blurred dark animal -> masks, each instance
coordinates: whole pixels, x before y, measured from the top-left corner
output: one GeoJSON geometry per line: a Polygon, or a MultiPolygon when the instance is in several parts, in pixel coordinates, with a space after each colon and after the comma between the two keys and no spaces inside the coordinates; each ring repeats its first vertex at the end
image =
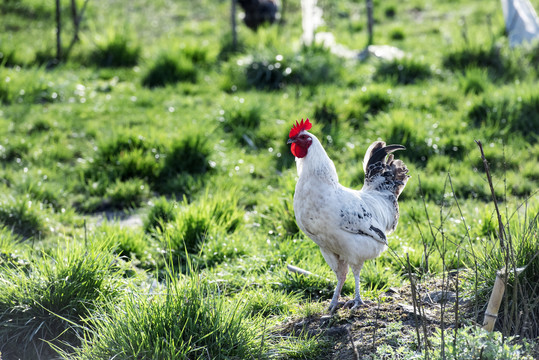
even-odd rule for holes
{"type": "Polygon", "coordinates": [[[245,13],[244,23],[251,29],[255,31],[257,30],[259,26],[265,23],[274,23],[277,17],[277,13],[278,9],[277,5],[276,0],[237,0],[239,4],[242,8],[245,13]]]}

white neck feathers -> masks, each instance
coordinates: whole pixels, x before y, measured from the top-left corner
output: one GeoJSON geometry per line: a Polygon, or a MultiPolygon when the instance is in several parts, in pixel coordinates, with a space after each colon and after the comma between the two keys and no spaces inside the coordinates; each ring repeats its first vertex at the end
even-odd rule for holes
{"type": "Polygon", "coordinates": [[[309,134],[312,138],[312,143],[308,149],[307,155],[303,158],[296,158],[297,171],[300,178],[303,176],[316,177],[321,181],[336,185],[338,184],[338,176],[334,164],[325,151],[318,139],[314,135],[309,134]]]}

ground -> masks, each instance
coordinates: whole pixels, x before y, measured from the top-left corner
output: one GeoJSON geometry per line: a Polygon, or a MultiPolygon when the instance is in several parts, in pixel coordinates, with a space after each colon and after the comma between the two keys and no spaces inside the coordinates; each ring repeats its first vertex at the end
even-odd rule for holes
{"type": "MultiPolygon", "coordinates": [[[[378,347],[384,343],[396,349],[405,344],[410,347],[417,348],[418,335],[423,343],[425,330],[430,337],[436,329],[442,328],[442,305],[444,305],[444,314],[443,318],[444,328],[455,328],[455,289],[450,287],[446,292],[448,301],[442,303],[442,282],[438,279],[432,279],[417,287],[420,299],[419,307],[415,311],[412,302],[412,293],[410,284],[399,288],[391,288],[381,295],[378,301],[371,301],[366,305],[353,310],[341,308],[349,298],[342,298],[337,311],[333,316],[329,312],[316,314],[305,318],[295,318],[283,324],[279,329],[281,336],[291,336],[302,334],[328,341],[328,351],[320,355],[320,359],[335,359],[350,360],[371,358],[376,352],[378,347]]],[[[459,316],[469,319],[473,314],[469,303],[460,298],[459,305],[459,316]]],[[[330,305],[328,300],[325,306],[330,305]]]]}

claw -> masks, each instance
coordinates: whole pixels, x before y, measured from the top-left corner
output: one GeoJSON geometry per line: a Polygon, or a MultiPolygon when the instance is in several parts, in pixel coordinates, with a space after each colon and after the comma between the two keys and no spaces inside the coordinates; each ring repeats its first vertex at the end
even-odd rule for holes
{"type": "Polygon", "coordinates": [[[353,310],[360,307],[366,306],[371,302],[367,301],[368,302],[363,301],[360,297],[359,299],[355,298],[357,299],[350,300],[345,303],[344,308],[348,308],[352,310],[353,310]]]}
{"type": "Polygon", "coordinates": [[[329,306],[328,309],[329,312],[332,316],[337,309],[339,305],[339,303],[338,301],[334,302],[332,301],[329,306]]]}
{"type": "Polygon", "coordinates": [[[332,302],[334,301],[332,301],[328,307],[328,312],[329,310],[330,315],[332,315],[335,313],[338,308],[346,306],[345,305],[345,303],[341,301],[332,302]]]}

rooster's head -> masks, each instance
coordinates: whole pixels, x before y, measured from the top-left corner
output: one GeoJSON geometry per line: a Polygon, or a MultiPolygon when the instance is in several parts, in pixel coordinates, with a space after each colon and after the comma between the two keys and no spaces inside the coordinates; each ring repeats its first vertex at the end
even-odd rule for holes
{"type": "Polygon", "coordinates": [[[288,144],[292,144],[291,147],[291,151],[294,156],[298,158],[302,158],[306,156],[309,148],[312,143],[312,135],[306,131],[311,129],[312,125],[308,118],[305,122],[302,118],[301,122],[296,121],[296,124],[292,128],[289,134],[288,144]]]}

